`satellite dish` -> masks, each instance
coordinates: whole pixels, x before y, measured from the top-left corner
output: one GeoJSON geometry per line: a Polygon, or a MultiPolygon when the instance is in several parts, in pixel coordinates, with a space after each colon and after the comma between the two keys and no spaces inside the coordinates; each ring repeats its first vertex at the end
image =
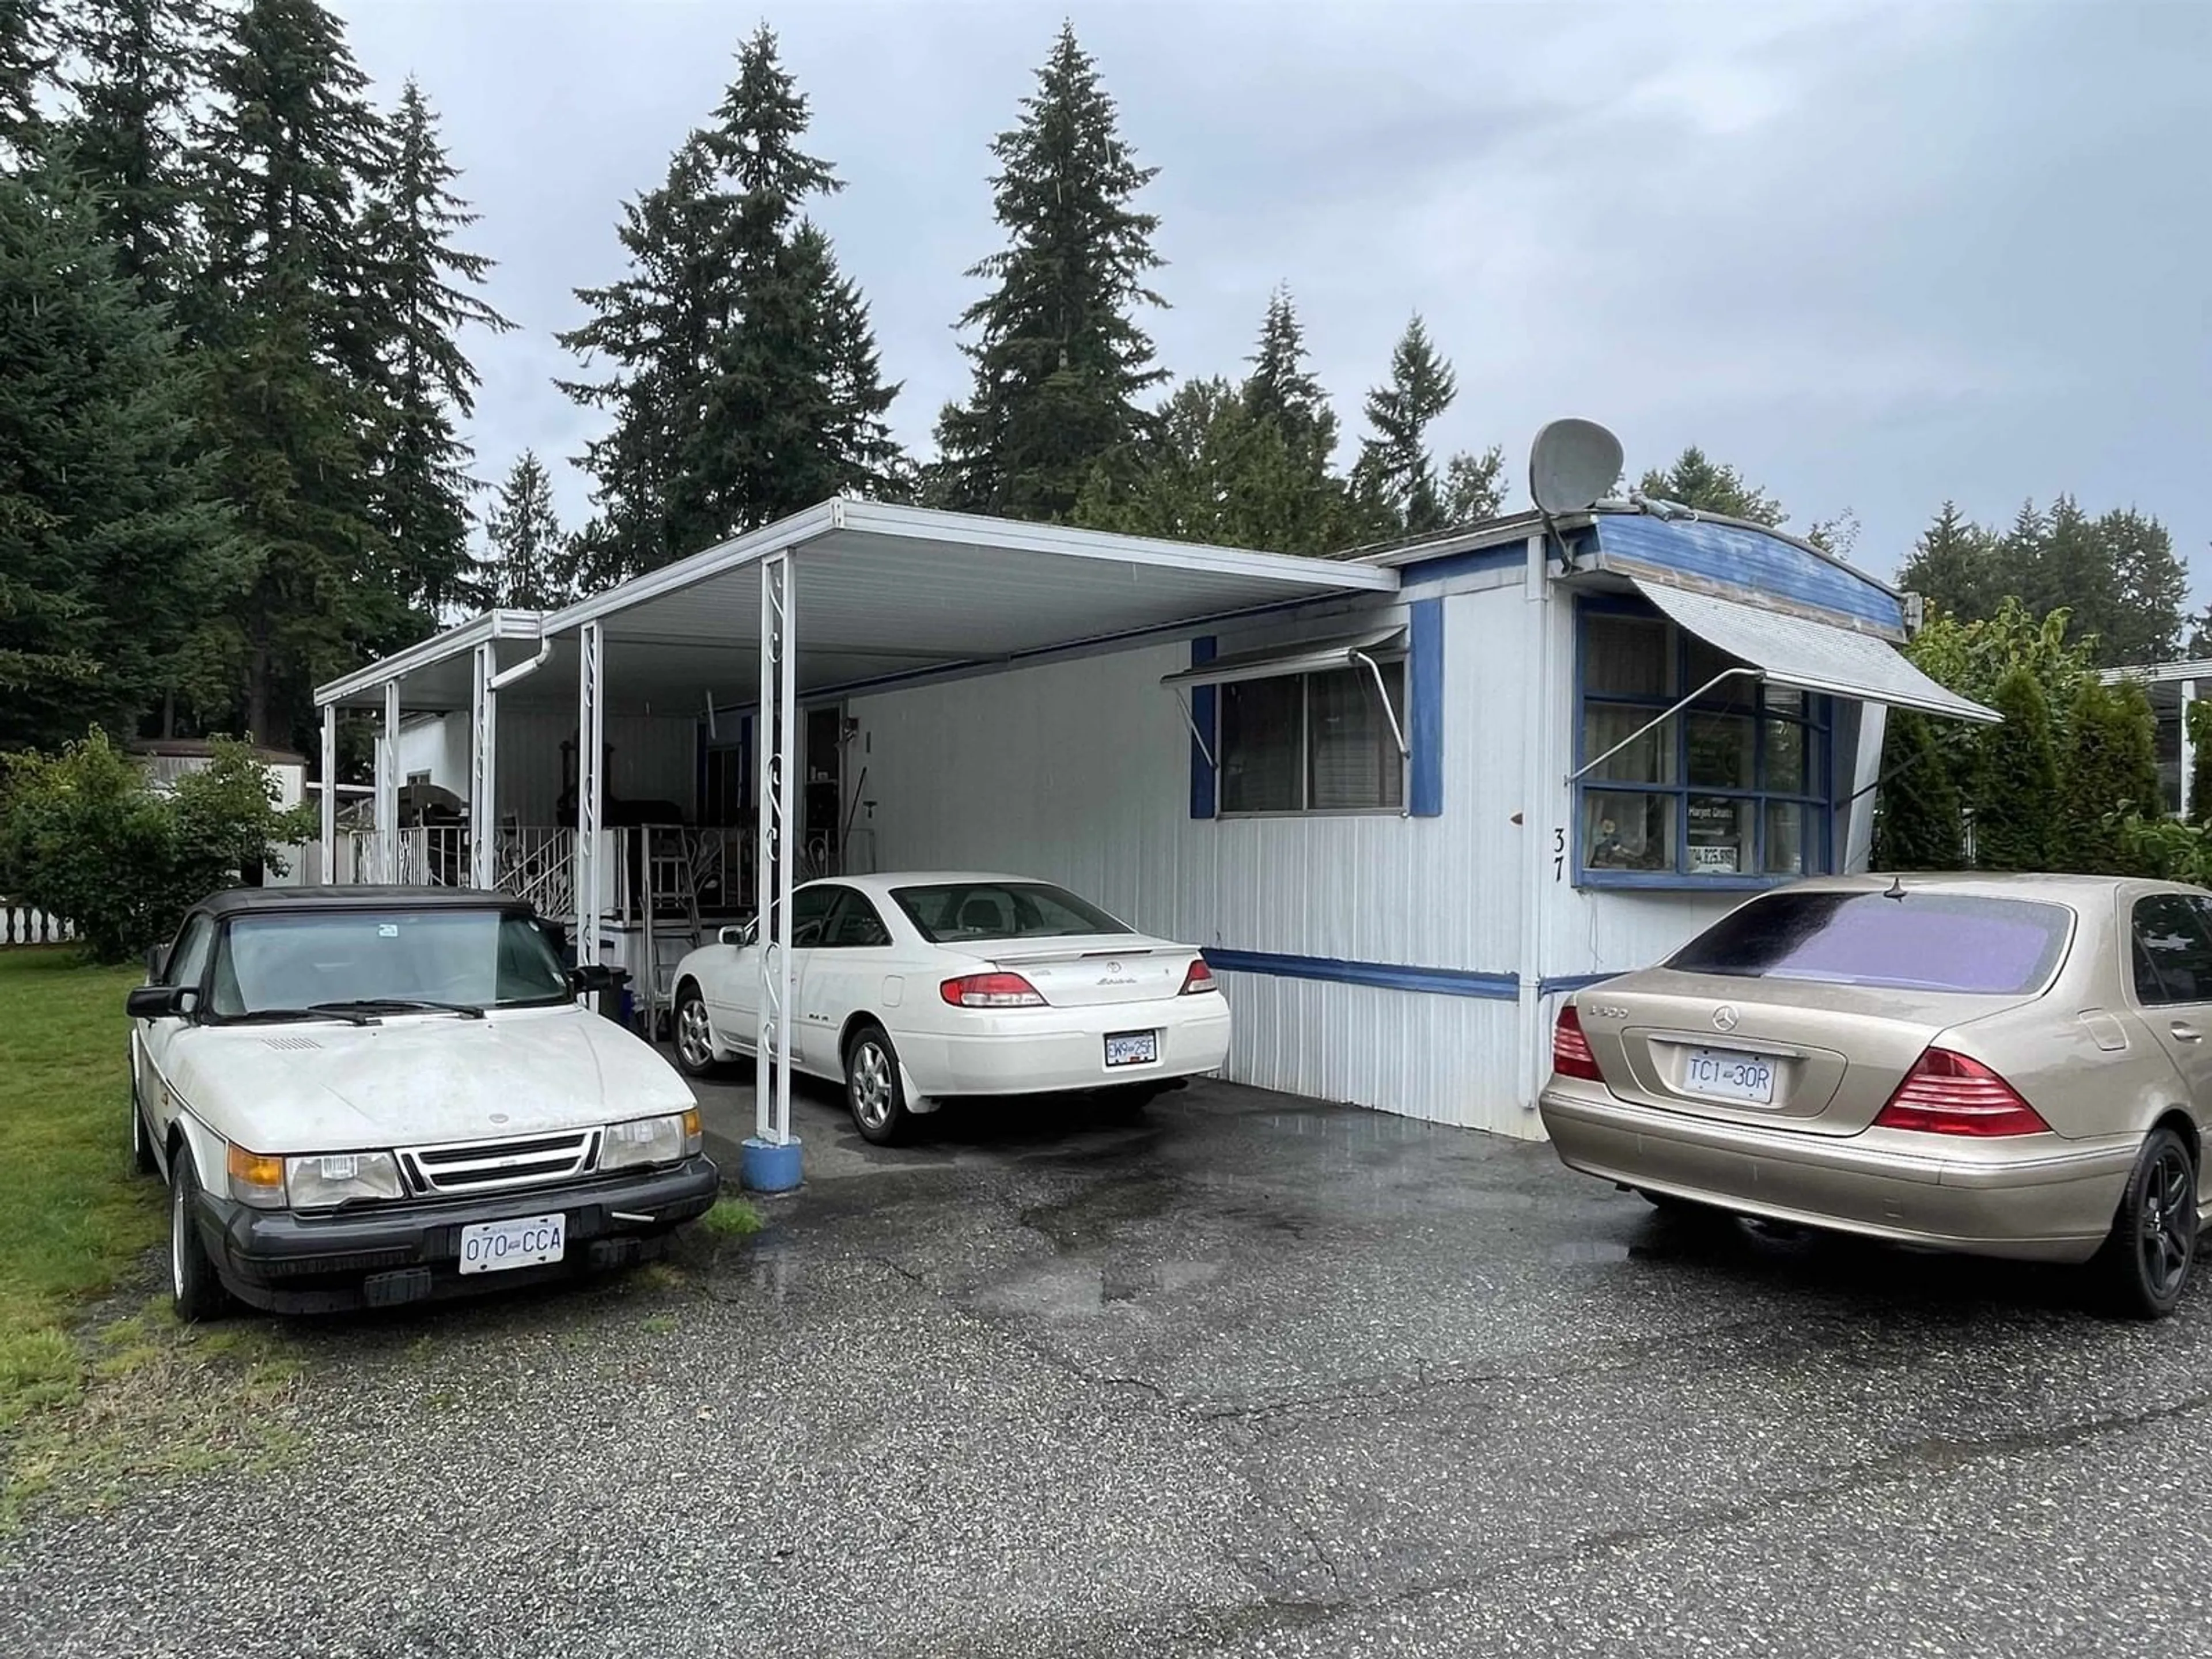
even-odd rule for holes
{"type": "Polygon", "coordinates": [[[1605,495],[1622,476],[1624,452],[1619,439],[1604,427],[1585,419],[1568,418],[1549,422],[1535,434],[1529,457],[1530,495],[1536,507],[1547,516],[1584,511],[1605,495]]]}

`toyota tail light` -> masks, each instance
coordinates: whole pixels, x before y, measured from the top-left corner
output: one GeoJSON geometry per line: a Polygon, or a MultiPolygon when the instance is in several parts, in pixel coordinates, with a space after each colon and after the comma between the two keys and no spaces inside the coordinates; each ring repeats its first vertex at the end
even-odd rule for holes
{"type": "Polygon", "coordinates": [[[1194,958],[1188,969],[1179,994],[1186,995],[1218,991],[1218,983],[1209,965],[1202,957],[1194,958]]]}
{"type": "Polygon", "coordinates": [[[1020,975],[994,971],[946,980],[940,984],[940,997],[949,1006],[968,1008],[1007,1008],[1045,1006],[1045,999],[1020,975]]]}

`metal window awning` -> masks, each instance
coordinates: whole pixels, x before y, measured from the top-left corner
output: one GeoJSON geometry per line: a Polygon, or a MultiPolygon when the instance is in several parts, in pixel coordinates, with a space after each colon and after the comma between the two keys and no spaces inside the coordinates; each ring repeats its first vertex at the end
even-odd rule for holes
{"type": "Polygon", "coordinates": [[[1224,655],[1164,677],[1160,684],[1174,691],[1193,737],[1210,768],[1218,762],[1184,694],[1186,688],[1223,684],[1317,672],[1365,668],[1402,761],[1410,753],[1403,719],[1390,701],[1379,663],[1405,657],[1409,630],[1403,625],[1393,625],[1354,635],[1295,641],[1224,655]]]}
{"type": "Polygon", "coordinates": [[[1310,639],[1224,655],[1164,677],[1161,684],[1171,688],[1220,684],[1362,666],[1366,659],[1388,660],[1405,655],[1407,629],[1401,625],[1321,640],[1310,639]]]}
{"type": "Polygon", "coordinates": [[[1770,610],[1646,578],[1632,577],[1632,583],[1648,600],[1683,629],[1726,653],[1753,666],[1766,683],[1968,721],[1995,724],[2002,718],[1996,712],[1943,688],[1881,638],[1789,612],[1770,610]]]}

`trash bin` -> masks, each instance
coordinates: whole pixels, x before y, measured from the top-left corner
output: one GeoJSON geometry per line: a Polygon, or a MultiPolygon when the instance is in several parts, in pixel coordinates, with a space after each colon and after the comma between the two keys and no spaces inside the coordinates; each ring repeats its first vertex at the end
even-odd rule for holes
{"type": "Polygon", "coordinates": [[[611,969],[606,988],[598,994],[598,1012],[603,1016],[629,1026],[633,1018],[633,997],[629,987],[629,976],[626,969],[611,969]]]}

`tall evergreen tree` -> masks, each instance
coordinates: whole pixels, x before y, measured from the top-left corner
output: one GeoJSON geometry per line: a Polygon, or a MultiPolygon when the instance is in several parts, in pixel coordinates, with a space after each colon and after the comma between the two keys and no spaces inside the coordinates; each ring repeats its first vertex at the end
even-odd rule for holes
{"type": "Polygon", "coordinates": [[[36,100],[39,88],[51,70],[54,61],[51,0],[0,0],[0,146],[14,152],[16,161],[27,161],[42,118],[36,100]]]}
{"type": "Polygon", "coordinates": [[[569,584],[573,573],[564,567],[562,536],[552,496],[550,477],[533,451],[524,450],[499,488],[484,524],[490,556],[481,565],[480,586],[484,604],[494,606],[544,611],[558,608],[579,596],[569,584]]]}
{"type": "Polygon", "coordinates": [[[1132,318],[1137,306],[1165,306],[1146,279],[1162,262],[1152,246],[1158,220],[1132,204],[1158,169],[1139,166],[1118,130],[1115,106],[1069,25],[1064,27],[1015,127],[994,140],[994,212],[1010,244],[969,270],[995,285],[960,319],[977,337],[963,347],[974,366],[974,388],[965,404],[945,406],[936,428],[940,457],[932,471],[930,495],[939,505],[1030,519],[1066,520],[1099,464],[1131,460],[1153,422],[1137,400],[1167,374],[1154,365],[1152,343],[1132,318]]]}
{"type": "Polygon", "coordinates": [[[199,136],[209,178],[205,210],[210,246],[204,337],[211,373],[211,428],[222,447],[222,482],[256,562],[252,585],[202,643],[236,676],[244,728],[264,740],[307,740],[315,681],[365,651],[400,643],[419,628],[378,575],[388,568],[367,464],[378,425],[380,362],[362,234],[362,180],[384,165],[380,125],[337,17],[313,0],[252,0],[228,19],[211,66],[213,100],[199,136]]]}
{"type": "Polygon", "coordinates": [[[1160,411],[1158,435],[1145,447],[1143,464],[1134,468],[1100,465],[1079,503],[1074,520],[1087,526],[1203,544],[1308,555],[1328,553],[1344,540],[1342,493],[1324,474],[1317,489],[1311,454],[1295,449],[1276,421],[1255,416],[1246,392],[1221,379],[1187,381],[1160,411]]]}
{"type": "Polygon", "coordinates": [[[856,286],[839,271],[828,239],[801,214],[808,201],[841,188],[829,164],[801,149],[808,105],[777,58],[775,37],[764,26],[739,48],[738,72],[711,124],[678,150],[664,185],[626,207],[621,234],[632,272],[609,288],[578,290],[594,318],[562,339],[573,351],[610,361],[606,379],[563,384],[572,398],[614,413],[614,429],[586,450],[599,509],[587,562],[608,578],[650,568],[842,491],[878,495],[904,493],[908,471],[884,417],[899,387],[884,383],[865,304],[856,286]]]}
{"type": "Polygon", "coordinates": [[[1638,483],[1638,491],[1648,497],[1674,502],[1695,509],[1776,527],[1786,522],[1788,515],[1778,501],[1751,483],[1734,466],[1712,461],[1699,447],[1686,447],[1669,468],[1648,470],[1638,483]]]}
{"type": "Polygon", "coordinates": [[[1307,457],[1324,472],[1335,449],[1338,421],[1324,391],[1310,368],[1302,326],[1288,289],[1279,286],[1270,296],[1255,351],[1248,361],[1253,367],[1241,390],[1244,408],[1255,419],[1274,423],[1294,453],[1307,457]]]}
{"type": "Polygon", "coordinates": [[[2029,667],[2015,664],[1998,679],[1990,705],[2002,719],[1980,733],[1976,780],[1975,860],[1978,867],[1991,871],[2035,872],[2050,867],[2059,793],[2059,774],[2050,709],[2041,684],[2029,667]]]}
{"type": "Polygon", "coordinates": [[[175,303],[185,295],[194,255],[190,246],[196,188],[187,149],[192,106],[203,88],[213,21],[208,0],[76,0],[67,17],[74,114],[67,128],[76,166],[95,186],[108,239],[116,245],[118,266],[149,299],[175,303]]]}
{"type": "Polygon", "coordinates": [[[456,431],[456,420],[471,415],[479,377],[461,345],[461,331],[472,326],[499,334],[514,327],[478,294],[493,261],[455,246],[453,238],[479,217],[450,188],[459,176],[439,138],[436,117],[413,78],[407,81],[388,134],[389,167],[375,185],[366,220],[383,402],[377,434],[376,516],[392,555],[391,586],[402,602],[435,617],[459,599],[469,565],[472,453],[456,431]]]}
{"type": "Polygon", "coordinates": [[[2109,511],[2097,520],[2096,534],[2113,571],[2117,605],[2103,629],[2108,665],[2159,663],[2177,659],[2183,647],[2188,570],[2173,552],[2170,533],[2158,520],[2130,507],[2109,511]]]}
{"type": "Polygon", "coordinates": [[[1989,533],[1966,519],[1953,501],[1946,501],[1933,522],[1917,542],[1913,554],[1899,573],[1899,585],[1922,595],[1943,613],[1966,622],[1993,616],[2002,594],[1996,591],[1999,578],[1994,540],[1989,533]]]}
{"type": "Polygon", "coordinates": [[[1473,524],[1497,517],[1502,507],[1506,492],[1502,447],[1493,446],[1479,455],[1465,452],[1454,454],[1445,467],[1442,501],[1445,523],[1455,526],[1473,524]]]}
{"type": "Polygon", "coordinates": [[[98,206],[66,161],[34,154],[27,168],[0,176],[0,747],[58,744],[95,721],[128,732],[173,680],[173,658],[206,608],[221,604],[240,576],[228,518],[215,501],[211,470],[193,443],[198,373],[158,308],[147,304],[104,239],[98,206]]]}
{"type": "Polygon", "coordinates": [[[1944,754],[1925,716],[1911,710],[1891,709],[1885,729],[1882,785],[1879,793],[1874,851],[1875,867],[1890,871],[1949,871],[1964,865],[1960,795],[1944,754]]]}
{"type": "Polygon", "coordinates": [[[1445,501],[1426,441],[1427,428],[1453,403],[1457,387],[1451,365],[1433,348],[1420,315],[1414,314],[1393,351],[1390,381],[1370,392],[1364,410],[1374,435],[1363,441],[1354,474],[1354,495],[1375,518],[1382,534],[1419,534],[1439,529],[1446,521],[1445,501]]]}
{"type": "Polygon", "coordinates": [[[2041,520],[2042,536],[2034,543],[2014,539],[2021,556],[2016,567],[2021,594],[2031,610],[2041,614],[2063,608],[2069,611],[2068,637],[2072,641],[2095,641],[2093,649],[2100,664],[2112,661],[2106,640],[2118,617],[2118,599],[2116,573],[2094,521],[2072,496],[2062,494],[2054,500],[2047,514],[2032,514],[2027,508],[2014,534],[2017,539],[2033,519],[2041,520]]]}

